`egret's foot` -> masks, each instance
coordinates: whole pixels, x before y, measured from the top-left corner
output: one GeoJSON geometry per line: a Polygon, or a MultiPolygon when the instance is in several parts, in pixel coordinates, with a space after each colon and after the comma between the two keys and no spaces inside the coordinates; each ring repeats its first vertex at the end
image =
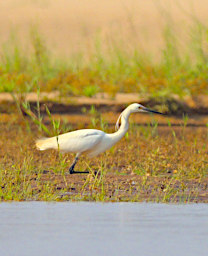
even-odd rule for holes
{"type": "Polygon", "coordinates": [[[69,171],[70,174],[73,174],[74,172],[74,166],[72,166],[74,165],[70,166],[69,171]]]}
{"type": "MultiPolygon", "coordinates": [[[[71,167],[70,165],[69,172],[71,174],[88,174],[91,172],[87,171],[74,171],[75,163],[74,164],[73,163],[71,167]]],[[[95,171],[94,174],[95,175],[98,173],[95,171]]]]}
{"type": "Polygon", "coordinates": [[[72,168],[72,171],[70,167],[69,172],[71,174],[89,174],[89,171],[74,171],[72,168]]]}

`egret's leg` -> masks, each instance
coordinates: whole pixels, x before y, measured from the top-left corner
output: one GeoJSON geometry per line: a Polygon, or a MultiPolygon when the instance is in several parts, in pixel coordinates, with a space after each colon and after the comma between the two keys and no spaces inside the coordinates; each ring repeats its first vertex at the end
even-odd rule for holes
{"type": "Polygon", "coordinates": [[[84,172],[78,171],[74,171],[74,168],[79,159],[79,155],[81,154],[77,154],[72,164],[69,169],[69,173],[72,174],[77,174],[75,173],[79,174],[82,173],[80,174],[85,173],[89,173],[89,171],[82,171],[84,172]]]}
{"type": "Polygon", "coordinates": [[[69,173],[72,174],[74,173],[74,168],[78,160],[78,157],[76,156],[72,164],[69,169],[69,173]]]}

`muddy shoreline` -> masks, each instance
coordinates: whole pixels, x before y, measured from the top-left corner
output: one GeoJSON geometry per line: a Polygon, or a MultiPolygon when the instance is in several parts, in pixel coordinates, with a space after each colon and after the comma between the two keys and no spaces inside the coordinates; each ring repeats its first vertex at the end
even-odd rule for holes
{"type": "MultiPolygon", "coordinates": [[[[93,159],[89,159],[83,155],[77,165],[75,170],[82,171],[90,170],[99,172],[97,176],[84,174],[69,174],[68,169],[74,158],[73,154],[61,154],[52,150],[41,152],[36,150],[34,143],[35,139],[42,134],[38,132],[37,128],[31,123],[30,132],[21,120],[12,122],[12,115],[8,115],[8,122],[0,122],[2,138],[0,142],[0,187],[1,201],[26,201],[30,200],[45,201],[96,201],[115,202],[124,201],[147,202],[196,203],[208,203],[208,172],[207,127],[187,126],[178,125],[174,126],[143,126],[141,122],[148,124],[150,120],[148,116],[136,118],[140,124],[130,128],[128,137],[124,138],[113,148],[93,159]]],[[[85,121],[85,128],[91,128],[90,116],[84,116],[67,115],[68,121],[74,129],[79,128],[78,119],[82,126],[85,121]]],[[[111,120],[111,114],[108,113],[104,118],[111,120]]],[[[109,126],[108,131],[113,131],[113,127],[109,126]]],[[[43,119],[47,126],[47,120],[43,119]]]]}
{"type": "MultiPolygon", "coordinates": [[[[143,105],[159,110],[168,115],[173,115],[179,117],[183,115],[208,115],[208,96],[204,95],[197,96],[193,97],[186,97],[182,99],[175,95],[169,98],[160,98],[142,97],[135,94],[126,94],[120,93],[116,95],[113,100],[109,95],[103,94],[98,94],[91,98],[87,97],[65,97],[61,96],[56,92],[52,93],[43,93],[39,96],[40,110],[43,115],[46,112],[45,105],[50,109],[51,113],[56,114],[83,114],[83,111],[88,112],[91,108],[93,104],[94,108],[101,113],[110,112],[119,113],[129,104],[134,102],[138,102],[143,105]]],[[[25,100],[30,104],[32,110],[36,112],[37,106],[37,93],[31,93],[24,95],[13,95],[13,97],[8,93],[0,93],[0,113],[11,113],[15,111],[18,103],[20,107],[25,100]]]]}
{"type": "MultiPolygon", "coordinates": [[[[61,154],[52,150],[40,152],[35,147],[35,139],[44,136],[50,136],[40,131],[37,126],[24,111],[20,113],[15,102],[0,102],[1,113],[0,124],[1,131],[0,150],[0,201],[26,201],[30,200],[45,201],[95,201],[116,202],[120,201],[186,203],[208,203],[208,163],[207,159],[208,153],[208,116],[203,114],[190,114],[186,120],[182,114],[168,114],[164,116],[156,115],[135,114],[131,116],[129,133],[113,148],[93,159],[88,159],[83,155],[76,167],[79,172],[89,170],[98,172],[98,176],[83,174],[70,175],[67,170],[74,158],[74,154],[61,154]]],[[[127,103],[103,104],[95,105],[95,110],[91,111],[91,103],[68,103],[62,104],[51,101],[41,101],[40,106],[43,124],[53,133],[53,129],[50,118],[45,113],[45,102],[52,113],[54,119],[60,120],[60,133],[76,129],[89,128],[103,129],[107,132],[114,132],[114,126],[120,112],[127,103]]],[[[165,104],[155,105],[151,102],[144,104],[161,111],[165,104]]],[[[36,112],[36,101],[30,101],[32,110],[36,112]]]]}
{"type": "MultiPolygon", "coordinates": [[[[163,202],[173,201],[176,203],[184,202],[193,203],[208,203],[208,178],[200,179],[195,179],[183,181],[177,180],[176,182],[172,177],[173,173],[169,172],[163,177],[140,176],[133,174],[120,175],[110,174],[106,174],[104,177],[104,182],[106,201],[112,202],[115,201],[138,201],[145,202],[151,201],[158,202],[165,201],[163,202]]],[[[72,175],[68,174],[62,175],[54,174],[53,172],[44,170],[41,181],[43,183],[47,181],[53,184],[53,188],[57,196],[57,200],[81,200],[92,201],[103,192],[100,186],[94,184],[95,175],[77,174],[72,175]]],[[[37,175],[35,175],[29,179],[34,190],[38,190],[36,179],[37,175]]],[[[40,189],[38,193],[41,193],[40,189]]],[[[99,175],[97,177],[99,180],[99,175]]]]}

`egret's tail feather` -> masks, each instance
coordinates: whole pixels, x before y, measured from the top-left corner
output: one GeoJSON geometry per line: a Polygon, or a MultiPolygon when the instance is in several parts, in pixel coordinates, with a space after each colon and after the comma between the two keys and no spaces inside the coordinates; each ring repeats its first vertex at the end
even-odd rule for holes
{"type": "Polygon", "coordinates": [[[53,138],[43,138],[36,140],[36,145],[37,149],[41,150],[41,151],[49,149],[57,149],[58,146],[56,137],[51,137],[53,138]]]}

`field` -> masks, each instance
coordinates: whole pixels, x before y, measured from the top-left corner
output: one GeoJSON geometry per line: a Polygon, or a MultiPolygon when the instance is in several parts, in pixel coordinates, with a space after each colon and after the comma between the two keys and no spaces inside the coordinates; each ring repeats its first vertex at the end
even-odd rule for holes
{"type": "Polygon", "coordinates": [[[0,64],[0,92],[24,92],[37,91],[37,87],[44,91],[52,91],[57,90],[63,95],[83,95],[91,97],[98,93],[106,92],[113,98],[117,92],[134,93],[156,97],[171,97],[171,95],[177,95],[182,98],[188,96],[203,94],[207,94],[208,89],[207,82],[207,22],[206,15],[208,6],[205,1],[185,1],[183,5],[170,1],[149,1],[145,4],[141,1],[123,1],[122,5],[119,1],[100,1],[99,5],[92,1],[90,5],[87,1],[72,3],[62,0],[62,5],[48,1],[19,1],[11,0],[0,4],[2,14],[0,18],[1,26],[0,35],[1,33],[0,48],[1,55],[0,64]]]}
{"type": "Polygon", "coordinates": [[[98,157],[90,160],[83,156],[76,168],[80,171],[90,170],[91,174],[78,174],[70,175],[68,169],[73,159],[73,155],[63,154],[53,151],[38,152],[33,141],[41,135],[52,135],[57,134],[57,129],[61,128],[60,133],[79,128],[98,128],[112,133],[117,114],[113,112],[105,112],[101,114],[93,108],[88,112],[72,115],[53,115],[54,120],[50,115],[45,115],[42,124],[42,133],[38,128],[40,123],[35,124],[28,117],[5,113],[0,124],[2,133],[1,146],[1,187],[0,192],[1,200],[79,200],[112,201],[143,201],[170,202],[207,202],[208,170],[207,152],[208,132],[206,117],[188,119],[187,117],[182,118],[149,116],[140,114],[136,114],[132,117],[129,132],[115,147],[98,157]]]}
{"type": "Polygon", "coordinates": [[[207,3],[201,0],[202,7],[194,0],[191,6],[186,0],[184,5],[168,1],[172,8],[168,8],[165,1],[153,1],[143,4],[139,1],[124,1],[121,6],[119,1],[103,1],[90,3],[85,1],[81,5],[63,0],[59,6],[51,1],[13,1],[0,2],[1,15],[0,44],[0,126],[1,130],[0,153],[0,200],[5,201],[39,200],[56,201],[74,200],[99,201],[143,201],[166,202],[208,202],[208,146],[208,96],[208,39],[207,3]],[[90,175],[69,175],[68,170],[74,156],[53,151],[39,152],[35,147],[35,139],[42,136],[50,136],[80,128],[96,128],[113,133],[115,123],[121,110],[131,102],[139,102],[156,110],[163,112],[166,116],[136,114],[131,117],[129,132],[115,147],[96,158],[90,159],[83,157],[77,166],[78,171],[90,170],[90,175]],[[11,26],[15,21],[17,26],[11,26]]]}

